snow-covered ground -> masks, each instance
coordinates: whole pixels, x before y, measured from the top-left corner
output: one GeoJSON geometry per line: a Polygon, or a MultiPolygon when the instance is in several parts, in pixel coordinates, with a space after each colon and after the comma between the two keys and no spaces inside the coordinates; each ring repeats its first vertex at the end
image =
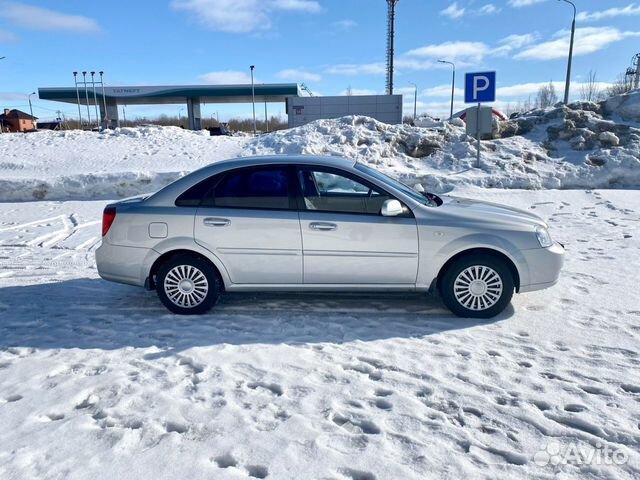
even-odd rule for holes
{"type": "MultiPolygon", "coordinates": [[[[640,300],[637,289],[640,252],[640,193],[636,190],[521,191],[457,187],[455,193],[531,209],[550,221],[553,236],[567,245],[567,259],[559,285],[551,289],[514,297],[513,306],[497,319],[482,321],[454,318],[436,299],[420,295],[227,295],[211,314],[194,319],[167,314],[153,293],[99,280],[92,255],[100,236],[98,220],[105,201],[0,203],[0,479],[229,478],[320,479],[530,478],[633,479],[640,477],[640,300]]],[[[148,171],[172,171],[175,166],[161,165],[172,147],[179,157],[183,146],[168,140],[161,155],[144,157],[148,171]]],[[[114,152],[114,170],[131,169],[105,138],[103,158],[114,152]]],[[[60,158],[66,173],[86,173],[79,164],[60,158]]],[[[237,139],[226,139],[225,154],[238,147],[237,139]]],[[[202,153],[195,163],[210,160],[217,151],[202,153]]],[[[134,137],[126,148],[139,151],[134,137]]],[[[179,168],[194,168],[187,160],[179,168]]],[[[31,173],[40,168],[34,159],[31,173]]]]}

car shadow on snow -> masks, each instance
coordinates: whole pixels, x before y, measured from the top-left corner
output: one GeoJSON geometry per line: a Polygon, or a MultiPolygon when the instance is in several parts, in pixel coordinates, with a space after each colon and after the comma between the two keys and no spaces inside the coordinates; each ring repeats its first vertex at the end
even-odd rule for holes
{"type": "Polygon", "coordinates": [[[371,341],[390,338],[413,338],[498,322],[514,315],[512,306],[495,319],[485,320],[457,318],[446,309],[437,297],[413,293],[407,294],[263,293],[259,294],[243,293],[225,294],[210,314],[199,316],[181,316],[170,314],[161,304],[154,293],[139,288],[115,284],[98,279],[81,278],[54,283],[0,288],[0,349],[8,347],[106,349],[156,347],[180,351],[197,346],[256,344],[343,343],[354,341],[371,341]]]}

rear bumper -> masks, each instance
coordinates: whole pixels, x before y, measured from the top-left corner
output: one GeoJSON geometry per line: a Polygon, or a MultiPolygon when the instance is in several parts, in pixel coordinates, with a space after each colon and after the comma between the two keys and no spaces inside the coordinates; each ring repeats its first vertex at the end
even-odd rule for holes
{"type": "Polygon", "coordinates": [[[522,251],[528,266],[529,276],[527,283],[520,286],[520,293],[540,290],[551,287],[557,283],[564,260],[565,251],[562,245],[556,242],[552,247],[526,250],[522,251]]]}
{"type": "Polygon", "coordinates": [[[152,265],[160,255],[155,250],[144,248],[112,245],[104,241],[95,252],[97,270],[100,276],[106,280],[138,286],[144,286],[152,265]]]}

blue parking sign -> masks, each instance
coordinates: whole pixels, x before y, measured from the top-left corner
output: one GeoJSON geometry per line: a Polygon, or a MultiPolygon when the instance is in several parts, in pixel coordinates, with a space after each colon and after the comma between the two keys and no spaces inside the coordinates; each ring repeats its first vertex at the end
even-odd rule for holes
{"type": "Polygon", "coordinates": [[[494,102],[496,94],[496,71],[486,72],[467,73],[465,76],[465,103],[473,103],[494,102]]]}

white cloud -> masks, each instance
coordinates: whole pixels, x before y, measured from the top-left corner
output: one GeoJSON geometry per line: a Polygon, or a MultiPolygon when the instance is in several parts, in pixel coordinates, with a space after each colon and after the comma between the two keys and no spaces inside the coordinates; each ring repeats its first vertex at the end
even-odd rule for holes
{"type": "Polygon", "coordinates": [[[386,72],[386,67],[384,63],[378,62],[379,63],[357,64],[340,64],[332,66],[326,69],[326,73],[337,75],[353,76],[362,75],[384,75],[386,72]]]}
{"type": "Polygon", "coordinates": [[[485,5],[481,7],[478,11],[478,13],[482,15],[486,15],[495,14],[500,12],[500,8],[497,7],[493,4],[485,4],[485,5]]]}
{"type": "MultiPolygon", "coordinates": [[[[627,38],[640,36],[640,32],[621,31],[614,27],[588,27],[576,29],[576,36],[574,46],[574,55],[578,56],[592,53],[603,49],[607,47],[611,44],[627,38]]],[[[570,32],[566,30],[562,30],[553,35],[554,39],[534,45],[528,48],[513,57],[517,59],[531,59],[548,60],[566,57],[568,54],[570,38],[570,32]]]]}
{"type": "Polygon", "coordinates": [[[321,11],[320,3],[310,0],[172,0],[171,5],[174,9],[185,11],[191,14],[196,21],[206,27],[214,30],[232,33],[244,33],[269,29],[271,25],[271,13],[276,10],[285,11],[296,11],[306,13],[317,13],[321,11]]]}
{"type": "MultiPolygon", "coordinates": [[[[250,73],[242,71],[227,70],[223,71],[215,71],[204,74],[199,77],[199,81],[209,84],[247,84],[251,82],[250,73]]],[[[254,77],[254,82],[258,82],[257,81],[254,77]]]]}
{"type": "Polygon", "coordinates": [[[481,42],[455,41],[457,42],[446,42],[439,44],[433,44],[417,48],[409,51],[406,55],[421,57],[455,59],[459,59],[475,61],[481,60],[490,50],[488,46],[481,42]]]}
{"type": "Polygon", "coordinates": [[[347,31],[355,28],[359,25],[356,21],[349,19],[343,19],[345,20],[340,20],[332,23],[331,26],[338,29],[347,31]]]}
{"type": "Polygon", "coordinates": [[[512,7],[516,7],[517,8],[530,6],[536,4],[545,2],[547,0],[509,0],[508,2],[512,7]]]}
{"type": "Polygon", "coordinates": [[[446,8],[440,11],[440,14],[451,18],[455,19],[459,18],[463,16],[465,12],[465,7],[459,7],[457,2],[454,2],[446,8]]]}
{"type": "Polygon", "coordinates": [[[8,43],[13,42],[17,40],[17,36],[12,33],[12,32],[0,29],[0,43],[8,43]]]}
{"type": "Polygon", "coordinates": [[[343,90],[340,94],[341,95],[347,95],[349,92],[349,90],[351,95],[355,96],[360,95],[377,95],[381,93],[377,91],[370,89],[365,89],[352,88],[343,90]]]}
{"type": "Polygon", "coordinates": [[[412,58],[400,57],[395,60],[394,64],[397,70],[404,70],[421,71],[439,69],[443,68],[442,64],[441,64],[434,60],[424,60],[412,58]]]}
{"type": "Polygon", "coordinates": [[[67,14],[44,8],[12,2],[4,2],[0,4],[0,17],[8,20],[14,24],[22,27],[34,30],[53,31],[64,31],[84,33],[91,33],[100,31],[100,27],[96,21],[90,18],[84,16],[67,14]]]}
{"type": "Polygon", "coordinates": [[[594,21],[622,16],[640,15],[640,5],[636,6],[634,2],[624,7],[616,7],[601,11],[596,11],[592,12],[586,11],[581,12],[576,16],[577,21],[585,22],[594,21]]]}
{"type": "Polygon", "coordinates": [[[272,2],[273,8],[277,9],[293,11],[301,11],[311,13],[317,13],[322,10],[320,5],[317,1],[309,0],[273,0],[272,2]]]}
{"type": "MultiPolygon", "coordinates": [[[[28,99],[28,94],[26,94],[18,92],[0,92],[0,99],[4,102],[12,102],[26,100],[28,99]]],[[[1,110],[0,110],[1,113],[3,111],[1,110]]]]}
{"type": "Polygon", "coordinates": [[[321,75],[303,70],[297,69],[285,69],[278,72],[275,76],[278,78],[286,80],[292,80],[298,82],[302,81],[317,82],[321,80],[321,75]]]}
{"type": "MultiPolygon", "coordinates": [[[[430,97],[435,98],[450,98],[451,94],[451,84],[444,84],[434,87],[428,88],[422,91],[419,96],[422,98],[426,98],[430,97]]],[[[464,95],[464,91],[460,88],[456,88],[454,96],[459,96],[464,95]]]]}
{"type": "Polygon", "coordinates": [[[513,34],[503,38],[497,42],[501,45],[492,50],[491,54],[498,56],[502,56],[510,54],[515,50],[534,43],[539,37],[536,31],[535,33],[519,34],[513,34]]]}
{"type": "Polygon", "coordinates": [[[511,46],[513,48],[521,48],[534,42],[538,39],[538,33],[527,33],[525,34],[512,34],[500,40],[499,43],[511,46]]]}
{"type": "MultiPolygon", "coordinates": [[[[528,83],[516,84],[510,86],[498,87],[496,90],[496,97],[509,97],[507,98],[515,97],[524,98],[530,96],[535,96],[538,92],[540,88],[549,84],[549,82],[532,82],[528,83]]],[[[585,83],[583,82],[572,82],[571,85],[572,93],[577,94],[585,83]]],[[[565,85],[564,81],[554,81],[553,83],[556,92],[564,92],[565,85]]],[[[611,83],[601,82],[596,82],[598,88],[602,91],[611,86],[611,83]]]]}

